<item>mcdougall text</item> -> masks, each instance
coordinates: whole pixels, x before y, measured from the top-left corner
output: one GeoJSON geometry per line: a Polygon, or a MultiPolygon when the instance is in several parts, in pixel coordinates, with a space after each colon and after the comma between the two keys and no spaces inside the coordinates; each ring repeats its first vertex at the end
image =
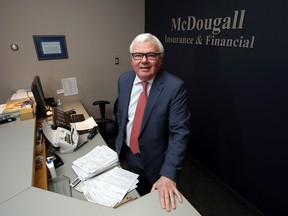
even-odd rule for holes
{"type": "Polygon", "coordinates": [[[243,25],[245,16],[245,10],[235,10],[233,16],[228,16],[223,18],[219,17],[215,18],[211,18],[201,19],[194,16],[189,16],[185,19],[180,18],[182,17],[176,18],[172,18],[171,29],[171,31],[188,31],[199,30],[197,31],[204,30],[211,30],[214,35],[220,34],[222,30],[236,30],[243,29],[243,25]]]}

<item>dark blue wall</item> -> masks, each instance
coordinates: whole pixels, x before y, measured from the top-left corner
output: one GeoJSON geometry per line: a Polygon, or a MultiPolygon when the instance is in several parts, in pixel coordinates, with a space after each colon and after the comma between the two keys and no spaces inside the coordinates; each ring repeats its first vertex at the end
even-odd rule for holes
{"type": "Polygon", "coordinates": [[[192,115],[192,143],[189,149],[190,153],[194,157],[234,190],[266,215],[278,215],[288,211],[287,203],[288,141],[287,135],[288,111],[288,19],[287,15],[288,7],[287,1],[282,0],[274,1],[260,0],[256,1],[244,0],[234,3],[222,0],[204,0],[200,1],[192,0],[156,0],[146,0],[145,15],[145,31],[155,34],[163,43],[165,50],[164,68],[184,79],[188,85],[189,103],[192,115]],[[234,12],[245,10],[242,29],[224,29],[218,34],[213,34],[211,30],[196,29],[188,30],[188,24],[183,23],[182,30],[173,29],[173,20],[186,21],[188,16],[193,16],[198,19],[234,17],[234,12]],[[221,46],[206,44],[206,37],[210,35],[223,39],[247,39],[250,44],[248,48],[221,46]],[[196,41],[192,44],[168,41],[167,38],[192,38],[196,39],[200,37],[202,44],[196,41]]]}

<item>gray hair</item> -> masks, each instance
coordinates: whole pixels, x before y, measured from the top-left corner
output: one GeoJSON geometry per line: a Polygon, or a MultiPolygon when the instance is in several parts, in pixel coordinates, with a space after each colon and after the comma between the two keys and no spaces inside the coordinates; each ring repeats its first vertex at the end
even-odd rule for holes
{"type": "Polygon", "coordinates": [[[148,41],[151,42],[155,43],[159,50],[159,52],[162,54],[160,55],[163,59],[164,53],[164,48],[162,44],[159,39],[155,36],[149,33],[142,33],[135,37],[135,38],[132,42],[129,49],[131,54],[133,49],[133,48],[135,44],[139,43],[148,42],[148,41]]]}

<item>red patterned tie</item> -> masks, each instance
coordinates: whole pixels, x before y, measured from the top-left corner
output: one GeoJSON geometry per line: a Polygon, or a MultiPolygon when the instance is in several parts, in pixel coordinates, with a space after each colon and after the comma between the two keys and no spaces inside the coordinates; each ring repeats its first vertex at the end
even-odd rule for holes
{"type": "Polygon", "coordinates": [[[140,95],[138,101],[134,117],[130,138],[130,148],[134,155],[135,154],[139,152],[138,142],[138,138],[142,121],[143,116],[147,100],[147,82],[143,81],[141,82],[143,89],[143,90],[140,95]]]}

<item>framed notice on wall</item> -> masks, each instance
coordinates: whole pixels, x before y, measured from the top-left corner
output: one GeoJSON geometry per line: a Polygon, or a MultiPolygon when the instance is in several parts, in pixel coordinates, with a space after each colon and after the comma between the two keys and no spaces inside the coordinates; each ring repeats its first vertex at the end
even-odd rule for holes
{"type": "Polygon", "coordinates": [[[40,35],[34,35],[33,38],[37,55],[38,59],[39,60],[43,60],[62,59],[66,59],[68,58],[68,54],[67,49],[65,36],[63,35],[44,35],[46,36],[40,35]]]}

